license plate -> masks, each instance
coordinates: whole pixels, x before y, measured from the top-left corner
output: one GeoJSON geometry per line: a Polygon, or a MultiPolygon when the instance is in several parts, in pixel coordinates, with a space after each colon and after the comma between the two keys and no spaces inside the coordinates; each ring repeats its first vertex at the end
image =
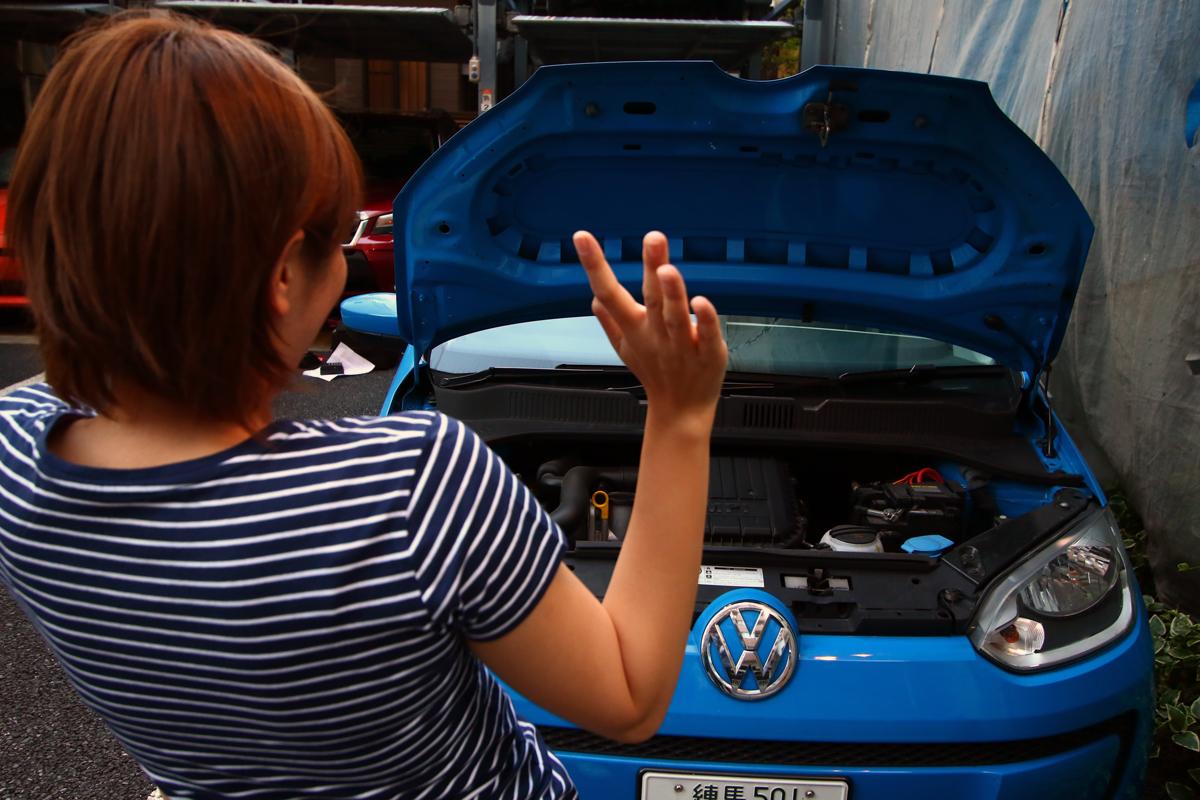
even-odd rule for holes
{"type": "Polygon", "coordinates": [[[724,775],[707,773],[663,772],[644,772],[641,776],[641,800],[846,800],[849,795],[848,783],[839,780],[798,779],[724,775]]]}

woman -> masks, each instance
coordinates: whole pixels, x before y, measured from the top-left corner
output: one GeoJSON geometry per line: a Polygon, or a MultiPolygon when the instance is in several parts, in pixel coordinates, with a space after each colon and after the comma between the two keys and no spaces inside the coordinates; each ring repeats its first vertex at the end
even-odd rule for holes
{"type": "Polygon", "coordinates": [[[637,497],[627,538],[603,604],[562,565],[563,536],[524,486],[465,426],[433,412],[330,421],[273,421],[270,407],[341,291],[346,269],[338,242],[359,200],[359,163],[335,119],[303,81],[253,41],[187,18],[127,14],[74,38],[48,77],[20,144],[9,202],[9,241],[25,271],[49,383],[0,398],[0,577],[53,649],[76,689],[168,796],[183,798],[552,798],[575,796],[569,776],[511,704],[493,674],[540,705],[585,728],[626,742],[647,738],[662,721],[679,671],[695,595],[705,509],[708,441],[727,354],[712,304],[688,297],[661,233],[645,237],[643,306],[620,286],[589,233],[574,238],[595,295],[593,308],[615,348],[646,388],[648,410],[637,497]]]}

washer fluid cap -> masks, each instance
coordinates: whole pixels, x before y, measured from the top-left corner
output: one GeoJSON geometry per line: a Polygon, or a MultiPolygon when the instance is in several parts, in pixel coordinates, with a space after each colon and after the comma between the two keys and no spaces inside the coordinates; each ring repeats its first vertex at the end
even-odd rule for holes
{"type": "Polygon", "coordinates": [[[908,539],[901,545],[901,549],[905,552],[930,556],[934,557],[939,556],[946,550],[953,546],[953,541],[940,535],[924,535],[908,539]]]}

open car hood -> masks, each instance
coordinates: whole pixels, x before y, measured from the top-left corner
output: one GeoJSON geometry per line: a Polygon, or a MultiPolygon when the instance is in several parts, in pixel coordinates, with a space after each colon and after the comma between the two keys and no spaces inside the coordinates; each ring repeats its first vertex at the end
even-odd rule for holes
{"type": "Polygon", "coordinates": [[[708,61],[566,65],[540,68],[518,91],[456,135],[427,161],[396,198],[394,233],[399,334],[421,353],[451,337],[507,323],[590,314],[590,290],[570,241],[577,228],[594,232],[623,283],[639,292],[641,237],[650,228],[664,231],[691,293],[708,296],[720,312],[841,323],[925,336],[961,345],[1035,374],[1059,348],[1094,229],[1080,201],[1049,158],[997,107],[985,83],[936,76],[821,66],[782,81],[756,82],[733,78],[708,61]]]}

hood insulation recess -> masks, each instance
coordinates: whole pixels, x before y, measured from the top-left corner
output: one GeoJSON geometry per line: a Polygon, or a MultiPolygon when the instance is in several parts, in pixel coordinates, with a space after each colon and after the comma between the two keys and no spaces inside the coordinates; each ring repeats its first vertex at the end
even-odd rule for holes
{"type": "Polygon", "coordinates": [[[1074,192],[1049,159],[999,110],[984,83],[934,76],[821,66],[780,81],[754,82],[731,77],[708,61],[566,65],[542,68],[514,94],[455,136],[424,165],[395,200],[399,334],[421,352],[453,336],[518,321],[589,314],[590,292],[570,240],[577,228],[595,232],[623,283],[638,291],[642,234],[662,229],[671,240],[671,260],[681,268],[692,293],[709,296],[721,312],[855,325],[935,338],[983,353],[1034,374],[1058,351],[1092,235],[1092,224],[1074,192]]]}

